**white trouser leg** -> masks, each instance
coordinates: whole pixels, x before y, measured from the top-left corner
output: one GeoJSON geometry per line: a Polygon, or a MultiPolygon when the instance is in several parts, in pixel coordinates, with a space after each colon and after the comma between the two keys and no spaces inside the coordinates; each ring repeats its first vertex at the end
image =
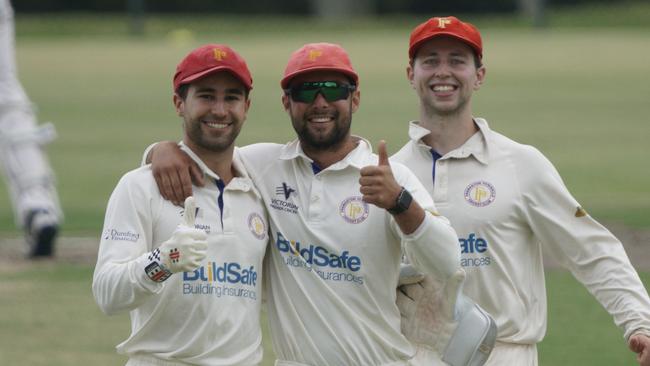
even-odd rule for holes
{"type": "Polygon", "coordinates": [[[485,366],[538,366],[538,358],[537,349],[535,344],[520,344],[496,342],[495,346],[485,366]]]}
{"type": "Polygon", "coordinates": [[[13,12],[8,0],[0,0],[0,160],[5,174],[14,210],[17,225],[24,226],[26,217],[31,210],[49,211],[52,217],[51,224],[57,224],[63,218],[55,188],[53,175],[41,145],[53,136],[53,129],[37,128],[35,116],[29,100],[17,78],[15,61],[13,12]]]}

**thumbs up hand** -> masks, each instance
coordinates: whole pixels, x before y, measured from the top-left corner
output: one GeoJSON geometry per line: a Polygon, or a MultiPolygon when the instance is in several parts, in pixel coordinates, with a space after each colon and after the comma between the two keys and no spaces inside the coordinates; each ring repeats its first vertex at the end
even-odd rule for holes
{"type": "Polygon", "coordinates": [[[185,200],[185,207],[183,220],[177,227],[170,238],[149,254],[149,260],[153,263],[157,264],[160,270],[152,271],[147,269],[147,275],[155,281],[161,282],[167,278],[173,273],[187,271],[191,271],[199,267],[207,253],[207,234],[202,230],[195,228],[195,221],[196,205],[193,197],[191,196],[185,200]]]}
{"type": "Polygon", "coordinates": [[[361,186],[360,191],[363,195],[363,200],[368,203],[373,204],[381,208],[388,209],[394,207],[398,196],[402,188],[396,181],[393,175],[388,158],[385,141],[381,140],[378,145],[378,164],[367,166],[361,169],[359,182],[361,186]]]}

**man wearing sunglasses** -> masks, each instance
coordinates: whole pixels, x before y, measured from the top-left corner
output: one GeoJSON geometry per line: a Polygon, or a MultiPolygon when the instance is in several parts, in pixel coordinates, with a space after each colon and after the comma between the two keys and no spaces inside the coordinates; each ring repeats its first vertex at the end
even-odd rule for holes
{"type": "MultiPolygon", "coordinates": [[[[472,116],[471,98],[485,80],[486,69],[482,64],[482,39],[477,28],[454,17],[435,17],[417,26],[411,33],[408,56],[407,77],[420,100],[420,120],[409,123],[410,140],[393,158],[411,168],[432,195],[443,214],[448,217],[459,235],[462,257],[461,262],[467,274],[464,292],[494,316],[498,327],[497,344],[488,361],[487,365],[537,365],[537,343],[543,339],[546,326],[546,297],[542,256],[542,244],[554,253],[612,316],[622,330],[631,350],[637,353],[640,365],[650,365],[650,303],[647,292],[629,261],[621,244],[612,234],[587,214],[570,194],[552,164],[535,148],[517,143],[490,129],[486,121],[472,116]]],[[[418,291],[405,290],[410,296],[399,296],[406,303],[414,303],[426,308],[432,305],[421,301],[418,295],[426,296],[428,290],[414,283],[418,291]]],[[[415,316],[405,311],[405,319],[415,316]]],[[[411,323],[426,325],[411,318],[411,323]]]]}
{"type": "MultiPolygon", "coordinates": [[[[373,154],[369,142],[350,133],[351,118],[360,105],[359,79],[344,49],[335,44],[316,43],[305,45],[291,55],[281,83],[284,94],[281,101],[299,138],[287,144],[255,144],[241,149],[242,160],[261,193],[269,214],[272,242],[265,261],[270,325],[274,349],[278,358],[276,365],[408,365],[416,354],[413,346],[400,332],[400,314],[395,303],[395,292],[403,253],[418,270],[442,278],[449,278],[459,266],[457,239],[447,220],[436,213],[432,200],[412,173],[402,165],[389,163],[384,142],[379,142],[379,156],[373,154]]],[[[171,154],[178,160],[176,147],[162,144],[153,151],[154,169],[171,154]]],[[[163,176],[178,175],[179,168],[174,166],[163,176]]],[[[187,173],[188,164],[179,169],[187,173]]]]}

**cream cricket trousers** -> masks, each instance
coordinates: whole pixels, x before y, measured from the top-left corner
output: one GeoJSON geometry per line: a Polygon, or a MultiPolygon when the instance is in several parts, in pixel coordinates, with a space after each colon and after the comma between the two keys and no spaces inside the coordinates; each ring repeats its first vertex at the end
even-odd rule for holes
{"type": "Polygon", "coordinates": [[[520,344],[496,342],[495,346],[485,366],[538,366],[538,357],[536,344],[520,344]]]}

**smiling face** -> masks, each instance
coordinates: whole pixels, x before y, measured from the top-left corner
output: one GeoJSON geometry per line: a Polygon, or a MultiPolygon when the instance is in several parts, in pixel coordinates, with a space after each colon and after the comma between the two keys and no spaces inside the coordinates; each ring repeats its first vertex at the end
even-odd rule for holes
{"type": "Polygon", "coordinates": [[[198,154],[202,152],[222,152],[233,149],[235,140],[238,135],[245,120],[250,104],[244,85],[228,72],[224,71],[209,75],[193,82],[189,86],[185,98],[177,94],[174,95],[174,102],[178,115],[184,118],[184,143],[198,154]]]}
{"type": "MultiPolygon", "coordinates": [[[[342,145],[350,136],[350,130],[352,114],[358,109],[360,92],[356,89],[345,99],[328,102],[320,92],[312,103],[293,101],[290,96],[284,95],[282,100],[285,109],[289,114],[294,128],[303,147],[314,150],[330,150],[342,145]]],[[[297,76],[291,80],[289,87],[307,82],[317,82],[332,81],[342,84],[350,84],[350,80],[341,73],[329,71],[315,71],[297,76]]]]}
{"type": "Polygon", "coordinates": [[[407,75],[412,86],[418,94],[424,113],[428,116],[441,116],[460,115],[470,110],[469,102],[474,91],[479,89],[485,77],[485,68],[475,64],[473,51],[468,45],[461,41],[451,37],[441,36],[430,39],[420,47],[412,63],[407,69],[407,75]]]}

